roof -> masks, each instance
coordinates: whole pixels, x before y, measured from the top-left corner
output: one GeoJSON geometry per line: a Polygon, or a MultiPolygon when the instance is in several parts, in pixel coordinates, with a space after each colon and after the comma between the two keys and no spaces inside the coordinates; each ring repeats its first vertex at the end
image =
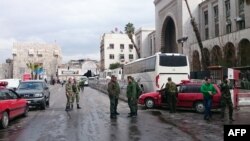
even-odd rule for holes
{"type": "Polygon", "coordinates": [[[22,82],[26,82],[24,83],[29,82],[46,82],[43,80],[26,80],[24,81],[20,81],[22,82]]]}

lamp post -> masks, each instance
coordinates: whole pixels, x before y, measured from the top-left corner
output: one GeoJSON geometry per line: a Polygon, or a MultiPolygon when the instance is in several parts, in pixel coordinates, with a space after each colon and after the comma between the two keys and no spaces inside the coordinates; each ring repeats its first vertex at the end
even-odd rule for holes
{"type": "Polygon", "coordinates": [[[183,52],[183,46],[184,42],[186,42],[188,38],[189,37],[183,37],[177,40],[177,41],[180,45],[181,43],[182,49],[182,54],[183,52]]]}

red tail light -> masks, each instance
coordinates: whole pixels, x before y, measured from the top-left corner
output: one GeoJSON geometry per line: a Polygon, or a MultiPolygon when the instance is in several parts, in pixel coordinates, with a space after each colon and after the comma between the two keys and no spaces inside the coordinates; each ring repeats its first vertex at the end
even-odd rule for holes
{"type": "Polygon", "coordinates": [[[156,87],[159,88],[159,77],[161,76],[157,75],[156,78],[156,87]]]}

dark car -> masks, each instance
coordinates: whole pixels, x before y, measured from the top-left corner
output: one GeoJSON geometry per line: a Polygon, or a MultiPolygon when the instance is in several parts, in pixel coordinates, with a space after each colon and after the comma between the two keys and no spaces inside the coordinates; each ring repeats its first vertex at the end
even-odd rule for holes
{"type": "MultiPolygon", "coordinates": [[[[200,86],[201,88],[202,83],[193,83],[188,81],[184,81],[184,82],[178,85],[178,91],[177,100],[178,98],[177,106],[180,107],[187,108],[191,108],[195,109],[195,111],[199,113],[203,113],[205,109],[203,101],[203,95],[200,91],[200,86]]],[[[167,96],[165,94],[164,90],[159,90],[161,91],[146,93],[144,94],[139,97],[138,103],[144,105],[148,108],[152,108],[156,106],[167,106],[168,104],[167,96]]],[[[216,90],[217,93],[213,96],[213,103],[212,108],[216,109],[220,108],[220,105],[221,93],[219,88],[215,83],[214,86],[216,90]]]]}
{"type": "Polygon", "coordinates": [[[22,98],[14,91],[6,88],[6,87],[8,83],[0,81],[0,127],[3,128],[7,128],[9,124],[9,121],[14,118],[21,115],[27,116],[28,114],[29,108],[26,100],[22,98]]]}
{"type": "Polygon", "coordinates": [[[29,80],[27,81],[22,81],[18,87],[16,92],[22,97],[26,99],[27,99],[29,106],[33,106],[38,107],[43,110],[45,110],[47,105],[48,107],[49,105],[50,97],[50,93],[49,88],[45,82],[46,81],[40,80],[29,80]]]}

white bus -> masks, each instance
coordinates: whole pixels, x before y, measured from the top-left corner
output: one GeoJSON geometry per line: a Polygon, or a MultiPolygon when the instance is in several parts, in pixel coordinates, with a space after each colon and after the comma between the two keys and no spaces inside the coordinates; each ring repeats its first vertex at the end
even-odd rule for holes
{"type": "Polygon", "coordinates": [[[188,58],[186,55],[174,53],[157,53],[154,55],[146,58],[142,58],[124,65],[124,78],[128,77],[126,76],[131,76],[135,78],[135,81],[138,81],[139,83],[143,88],[144,92],[150,92],[155,91],[161,89],[162,85],[167,83],[167,77],[171,77],[173,82],[177,83],[177,84],[181,82],[181,80],[188,80],[190,75],[190,68],[188,58]]]}

